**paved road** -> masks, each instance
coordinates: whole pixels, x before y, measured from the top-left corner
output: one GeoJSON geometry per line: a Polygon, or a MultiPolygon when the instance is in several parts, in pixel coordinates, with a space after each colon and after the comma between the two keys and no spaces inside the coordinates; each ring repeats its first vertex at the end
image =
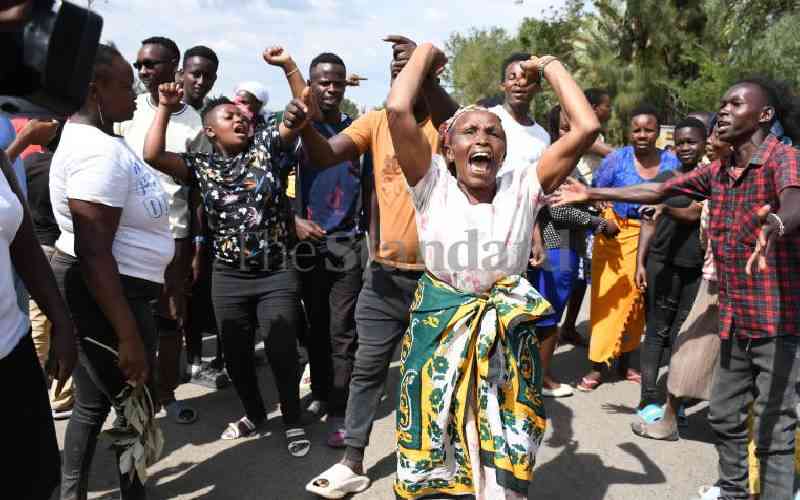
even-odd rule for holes
{"type": "MultiPolygon", "coordinates": [[[[544,443],[538,454],[534,481],[530,490],[529,499],[564,500],[632,500],[687,499],[692,497],[700,485],[712,482],[716,476],[716,455],[704,405],[688,410],[690,425],[679,442],[660,442],[640,439],[632,434],[629,427],[639,395],[639,386],[628,381],[603,384],[595,392],[558,400],[547,400],[548,428],[544,443]]],[[[192,385],[183,385],[178,392],[179,397],[200,410],[200,420],[191,426],[180,426],[165,419],[161,420],[166,440],[163,458],[151,468],[150,499],[314,500],[303,488],[307,481],[336,461],[341,453],[324,446],[326,425],[322,421],[311,426],[313,447],[309,455],[301,459],[291,458],[285,450],[279,414],[273,410],[266,431],[259,437],[230,442],[217,439],[227,423],[239,417],[243,411],[232,389],[214,392],[192,385]]],[[[394,472],[394,399],[390,396],[381,405],[366,458],[373,484],[369,490],[352,498],[360,500],[393,500],[392,483],[394,472]]],[[[91,498],[106,499],[118,498],[112,453],[100,445],[98,449],[90,482],[91,498]]],[[[586,369],[586,349],[561,347],[555,357],[554,372],[559,379],[575,383],[586,369]]],[[[267,402],[275,407],[278,399],[267,367],[260,369],[261,386],[267,402]]],[[[56,426],[61,444],[66,424],[60,421],[56,426]]],[[[398,379],[395,364],[389,386],[398,379]]]]}

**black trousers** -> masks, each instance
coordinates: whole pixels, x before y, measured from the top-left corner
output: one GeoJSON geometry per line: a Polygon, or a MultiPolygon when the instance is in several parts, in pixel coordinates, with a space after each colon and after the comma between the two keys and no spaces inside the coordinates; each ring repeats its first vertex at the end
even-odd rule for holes
{"type": "Polygon", "coordinates": [[[647,323],[640,361],[642,378],[640,407],[659,402],[657,380],[662,356],[665,352],[668,358],[674,341],[690,311],[696,297],[702,277],[701,268],[689,268],[677,266],[651,258],[647,262],[647,279],[648,287],[646,292],[647,308],[647,323]]]}
{"type": "Polygon", "coordinates": [[[203,333],[217,333],[218,339],[216,357],[221,359],[221,346],[217,330],[217,323],[214,312],[211,296],[212,273],[208,272],[197,281],[192,287],[190,296],[187,302],[187,312],[185,320],[185,336],[187,359],[189,363],[200,364],[203,356],[203,333]]]}
{"type": "Polygon", "coordinates": [[[357,343],[355,316],[356,303],[362,287],[361,244],[359,239],[347,245],[341,245],[343,253],[337,256],[328,250],[297,258],[302,284],[302,295],[309,324],[309,330],[306,336],[306,346],[308,350],[311,375],[311,388],[314,399],[327,401],[329,416],[344,417],[349,391],[349,386],[357,343]]]}
{"type": "Polygon", "coordinates": [[[709,421],[718,439],[720,500],[748,499],[748,414],[752,403],[753,415],[753,436],[756,446],[755,454],[760,463],[760,498],[766,500],[793,499],[795,479],[795,432],[797,424],[796,406],[798,402],[797,386],[800,364],[798,348],[800,338],[793,336],[759,339],[735,338],[736,332],[732,331],[733,338],[721,341],[720,364],[715,374],[710,404],[709,421]]]}
{"type": "MultiPolygon", "coordinates": [[[[62,253],[57,253],[52,262],[56,280],[69,305],[79,338],[78,354],[79,362],[73,373],[75,392],[75,402],[72,415],[67,427],[64,446],[64,460],[61,483],[61,500],[83,500],[87,499],[89,474],[100,431],[110,411],[113,401],[126,384],[125,377],[119,369],[116,358],[105,349],[98,346],[95,341],[116,350],[119,344],[114,329],[86,286],[79,264],[72,258],[62,253]]],[[[148,359],[149,369],[148,386],[153,396],[157,398],[155,374],[158,340],[154,309],[161,290],[161,284],[126,276],[120,276],[123,292],[134,315],[148,359]]],[[[137,500],[146,498],[144,486],[136,477],[132,482],[127,476],[120,476],[120,487],[123,500],[137,500]]]]}
{"type": "Polygon", "coordinates": [[[6,357],[0,359],[0,379],[3,387],[4,411],[0,412],[0,424],[6,431],[3,447],[5,454],[3,476],[3,497],[31,500],[48,500],[59,481],[60,467],[60,457],[44,374],[39,364],[30,333],[27,333],[6,357]]]}
{"type": "Polygon", "coordinates": [[[266,354],[276,382],[284,424],[288,426],[298,425],[300,417],[299,388],[298,384],[299,368],[296,344],[296,326],[298,321],[299,279],[295,269],[269,271],[237,269],[218,261],[213,265],[212,298],[223,349],[224,362],[232,382],[243,405],[246,416],[255,424],[265,421],[266,411],[258,383],[253,350],[255,331],[260,326],[263,333],[266,354]]]}

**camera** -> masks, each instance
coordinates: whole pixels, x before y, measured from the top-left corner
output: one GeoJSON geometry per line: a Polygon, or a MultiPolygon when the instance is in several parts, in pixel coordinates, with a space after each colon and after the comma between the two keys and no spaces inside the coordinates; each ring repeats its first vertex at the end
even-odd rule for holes
{"type": "Polygon", "coordinates": [[[0,105],[0,109],[6,113],[45,117],[66,116],[76,111],[85,101],[94,61],[102,30],[102,18],[94,12],[69,2],[58,2],[54,0],[0,0],[0,105]]]}

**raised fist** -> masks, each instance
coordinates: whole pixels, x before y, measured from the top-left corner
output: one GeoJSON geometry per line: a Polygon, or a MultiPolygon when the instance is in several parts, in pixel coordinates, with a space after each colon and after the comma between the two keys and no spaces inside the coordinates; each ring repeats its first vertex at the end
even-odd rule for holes
{"type": "Polygon", "coordinates": [[[265,62],[273,66],[284,67],[292,60],[290,54],[283,47],[277,46],[273,46],[264,50],[262,56],[265,62]]]}
{"type": "Polygon", "coordinates": [[[170,108],[175,108],[181,105],[181,101],[183,96],[183,88],[182,84],[176,83],[164,83],[158,86],[159,98],[159,104],[164,105],[170,108]]]}

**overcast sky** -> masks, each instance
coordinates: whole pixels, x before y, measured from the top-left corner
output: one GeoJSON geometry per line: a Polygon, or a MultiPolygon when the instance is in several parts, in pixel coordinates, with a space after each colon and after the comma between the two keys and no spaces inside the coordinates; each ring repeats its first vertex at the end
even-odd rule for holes
{"type": "Polygon", "coordinates": [[[220,59],[220,74],[212,94],[231,94],[237,82],[256,79],[267,85],[270,93],[269,109],[284,108],[290,94],[281,71],[265,64],[259,55],[266,46],[281,45],[288,49],[306,77],[310,60],[320,52],[331,51],[341,56],[350,71],[370,79],[359,88],[348,88],[347,96],[361,106],[375,106],[382,103],[388,91],[390,46],[380,40],[387,34],[402,34],[418,40],[443,44],[452,32],[466,32],[472,27],[501,26],[514,33],[523,17],[542,17],[548,7],[563,4],[561,0],[475,0],[206,0],[97,0],[93,8],[104,17],[103,41],[114,41],[126,58],[133,62],[142,39],[157,35],[173,38],[182,51],[196,44],[207,45],[216,51],[220,59]]]}

